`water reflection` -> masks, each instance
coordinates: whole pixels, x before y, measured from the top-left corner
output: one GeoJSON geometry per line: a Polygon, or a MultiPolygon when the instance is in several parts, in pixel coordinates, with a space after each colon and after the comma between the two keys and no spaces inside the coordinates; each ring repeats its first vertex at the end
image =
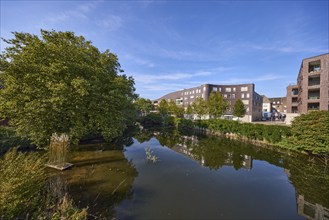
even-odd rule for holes
{"type": "Polygon", "coordinates": [[[208,137],[197,135],[185,135],[175,131],[171,132],[165,130],[160,132],[151,132],[145,136],[151,137],[151,133],[155,136],[161,145],[166,146],[175,151],[197,161],[202,166],[207,167],[211,170],[218,170],[224,166],[230,166],[237,170],[242,169],[251,170],[253,167],[253,160],[266,161],[271,164],[283,168],[290,182],[294,186],[296,193],[296,200],[299,215],[311,219],[329,219],[329,170],[328,166],[317,158],[299,154],[288,152],[283,153],[278,150],[264,148],[245,143],[239,141],[216,137],[208,137]]]}
{"type": "Polygon", "coordinates": [[[71,153],[74,165],[73,169],[61,173],[50,182],[54,189],[53,196],[58,198],[67,192],[81,208],[89,206],[89,213],[93,216],[108,218],[130,219],[161,218],[171,219],[176,218],[214,219],[237,218],[256,218],[261,219],[265,217],[297,219],[302,217],[310,219],[329,219],[328,211],[329,203],[329,170],[327,166],[316,159],[303,155],[259,147],[246,143],[218,137],[207,137],[201,134],[193,135],[173,130],[149,131],[138,132],[134,135],[135,141],[128,135],[112,144],[101,143],[89,145],[80,145],[71,153]],[[150,147],[160,159],[159,163],[149,165],[145,159],[145,147],[150,147]]]}

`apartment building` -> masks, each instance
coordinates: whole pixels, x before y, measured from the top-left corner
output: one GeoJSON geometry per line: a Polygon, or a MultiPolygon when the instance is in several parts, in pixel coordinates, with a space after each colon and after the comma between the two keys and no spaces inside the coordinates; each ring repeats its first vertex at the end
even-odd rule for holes
{"type": "Polygon", "coordinates": [[[298,97],[298,85],[289,85],[287,88],[287,113],[298,113],[298,101],[297,103],[298,97]]]}
{"type": "Polygon", "coordinates": [[[229,104],[228,110],[225,115],[228,116],[232,116],[232,112],[234,104],[237,99],[241,99],[245,105],[246,109],[246,116],[240,120],[249,122],[254,121],[261,120],[262,116],[262,98],[259,94],[255,92],[255,84],[225,85],[205,84],[199,86],[170,93],[160,98],[153,101],[156,106],[162,99],[166,99],[167,101],[174,100],[177,106],[181,106],[185,108],[190,105],[199,97],[208,100],[211,92],[220,92],[224,98],[229,104]]]}
{"type": "Polygon", "coordinates": [[[283,114],[287,112],[287,98],[285,97],[277,97],[273,98],[269,98],[270,101],[272,106],[272,112],[274,111],[279,113],[283,113],[283,114]]]}
{"type": "Polygon", "coordinates": [[[296,85],[291,85],[287,87],[287,113],[306,113],[311,110],[329,110],[329,53],[304,59],[303,60],[299,72],[296,85]]]}

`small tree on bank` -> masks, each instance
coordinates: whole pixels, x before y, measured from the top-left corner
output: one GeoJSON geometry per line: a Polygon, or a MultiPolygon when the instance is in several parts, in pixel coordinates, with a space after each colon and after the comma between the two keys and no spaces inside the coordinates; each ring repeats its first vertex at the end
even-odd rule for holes
{"type": "Polygon", "coordinates": [[[101,52],[88,41],[81,36],[76,36],[71,32],[61,32],[41,30],[41,37],[31,34],[14,32],[14,38],[9,40],[3,40],[9,45],[0,56],[0,81],[4,88],[0,90],[0,118],[10,118],[10,124],[15,127],[18,134],[25,135],[40,147],[45,146],[53,133],[69,135],[70,139],[76,142],[83,136],[92,133],[101,134],[106,140],[110,140],[120,135],[134,115],[132,102],[136,97],[134,93],[134,83],[133,78],[118,74],[122,72],[117,56],[108,50],[101,52]]]}
{"type": "Polygon", "coordinates": [[[192,103],[193,112],[196,114],[197,114],[198,118],[201,119],[201,116],[208,114],[209,110],[208,109],[207,100],[206,102],[203,98],[199,97],[192,103]]]}
{"type": "Polygon", "coordinates": [[[246,112],[246,110],[244,104],[241,100],[242,99],[237,99],[234,105],[233,110],[233,115],[239,118],[241,118],[245,116],[246,112]]]}
{"type": "Polygon", "coordinates": [[[212,92],[209,97],[208,103],[209,113],[212,116],[216,118],[218,118],[224,114],[228,108],[229,104],[228,103],[222,96],[219,92],[212,92]]]}
{"type": "Polygon", "coordinates": [[[169,112],[169,106],[168,102],[164,99],[162,99],[159,104],[157,109],[161,115],[167,115],[169,112]]]}
{"type": "Polygon", "coordinates": [[[135,106],[136,105],[138,110],[141,114],[142,115],[144,116],[150,113],[150,111],[153,109],[153,105],[151,100],[149,99],[142,98],[138,98],[135,102],[135,106]]]}

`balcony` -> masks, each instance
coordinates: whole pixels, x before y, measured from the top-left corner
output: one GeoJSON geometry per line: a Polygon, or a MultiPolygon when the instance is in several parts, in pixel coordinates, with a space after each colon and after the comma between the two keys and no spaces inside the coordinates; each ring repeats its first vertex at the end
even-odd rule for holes
{"type": "Polygon", "coordinates": [[[293,96],[297,96],[298,94],[298,89],[292,89],[291,95],[293,96]]]}
{"type": "Polygon", "coordinates": [[[316,100],[320,99],[320,91],[319,89],[317,90],[309,90],[308,93],[308,99],[311,100],[316,100]]]}
{"type": "Polygon", "coordinates": [[[308,108],[309,112],[311,110],[319,110],[319,103],[308,103],[308,108]]]}
{"type": "Polygon", "coordinates": [[[309,65],[309,73],[315,73],[320,71],[321,69],[321,64],[319,59],[318,61],[310,62],[309,65]]]}
{"type": "Polygon", "coordinates": [[[320,86],[320,76],[316,77],[309,77],[308,82],[308,86],[320,86]]]}

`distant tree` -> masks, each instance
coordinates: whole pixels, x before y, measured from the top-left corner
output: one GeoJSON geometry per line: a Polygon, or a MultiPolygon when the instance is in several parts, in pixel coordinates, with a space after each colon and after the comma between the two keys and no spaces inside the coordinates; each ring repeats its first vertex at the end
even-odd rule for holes
{"type": "Polygon", "coordinates": [[[175,102],[172,100],[171,99],[168,105],[169,113],[176,116],[177,117],[182,117],[184,113],[184,109],[181,107],[177,106],[175,102]]]}
{"type": "Polygon", "coordinates": [[[224,114],[228,108],[229,104],[228,103],[222,96],[219,92],[212,92],[209,97],[208,102],[209,114],[214,117],[217,118],[218,118],[224,114]]]}
{"type": "Polygon", "coordinates": [[[246,110],[244,104],[241,100],[242,99],[237,99],[234,105],[233,110],[233,115],[239,118],[244,117],[246,113],[246,110]]]}
{"type": "Polygon", "coordinates": [[[188,105],[185,111],[185,114],[187,114],[189,119],[190,119],[193,113],[193,109],[191,105],[188,105]]]}
{"type": "Polygon", "coordinates": [[[146,115],[153,109],[153,105],[151,100],[149,99],[142,98],[138,98],[135,102],[135,106],[136,105],[138,110],[142,115],[146,115]]]}
{"type": "Polygon", "coordinates": [[[158,106],[158,110],[161,115],[167,115],[169,112],[169,107],[168,102],[164,99],[162,99],[159,104],[158,106]]]}
{"type": "Polygon", "coordinates": [[[192,103],[193,112],[199,117],[199,120],[203,114],[204,115],[208,114],[209,110],[208,109],[207,100],[206,102],[203,98],[199,97],[192,103]]]}
{"type": "Polygon", "coordinates": [[[72,32],[62,32],[41,30],[41,36],[24,33],[14,32],[14,39],[4,40],[9,46],[0,54],[0,81],[4,88],[0,90],[0,118],[10,118],[10,124],[16,128],[17,133],[26,136],[40,147],[45,146],[53,133],[68,134],[71,139],[76,142],[83,136],[92,133],[101,133],[106,140],[110,140],[120,135],[132,119],[135,114],[132,101],[136,98],[133,79],[124,75],[119,75],[122,71],[116,55],[108,50],[101,52],[82,36],[77,36],[72,32]]]}

